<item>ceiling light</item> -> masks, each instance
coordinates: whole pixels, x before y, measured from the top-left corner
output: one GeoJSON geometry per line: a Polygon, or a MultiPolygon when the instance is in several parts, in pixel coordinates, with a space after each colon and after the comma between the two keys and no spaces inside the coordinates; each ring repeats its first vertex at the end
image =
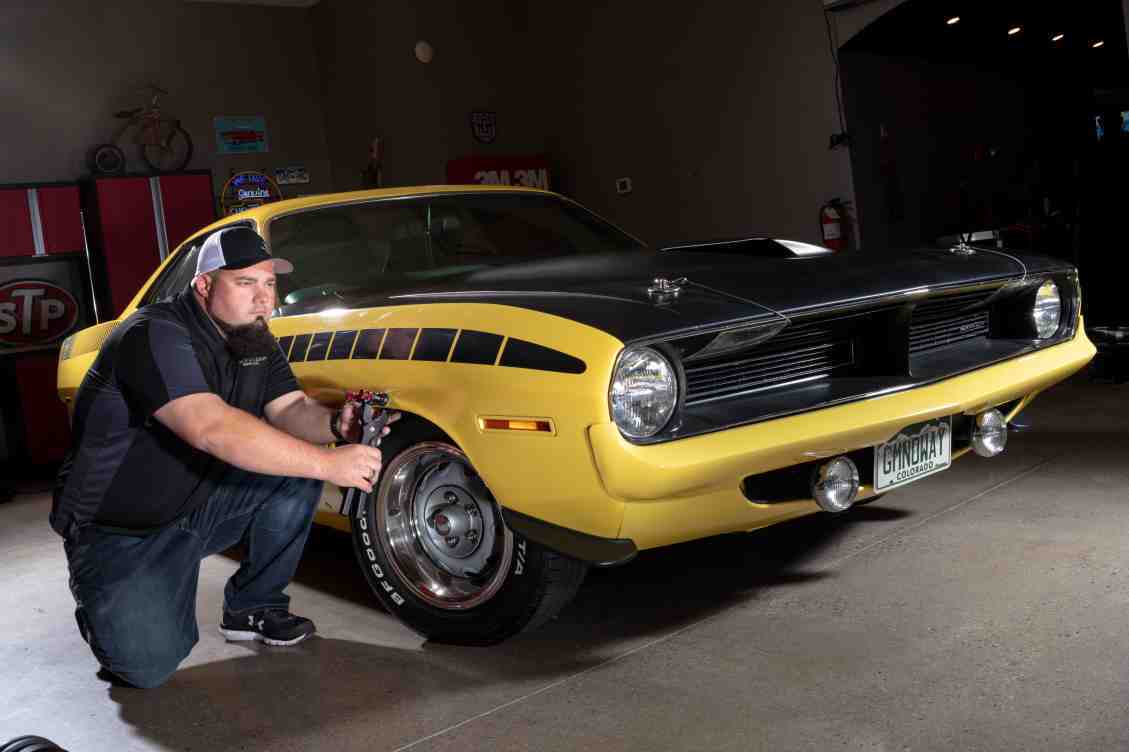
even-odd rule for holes
{"type": "Polygon", "coordinates": [[[1103,47],[1105,43],[1102,39],[1092,44],[1092,48],[1097,49],[1103,47]]]}
{"type": "Polygon", "coordinates": [[[1008,30],[1008,35],[1013,36],[1020,33],[1022,30],[1022,26],[1015,26],[1008,30]]]}
{"type": "Polygon", "coordinates": [[[959,16],[954,16],[947,19],[946,24],[950,26],[957,24],[961,20],[959,16]]]}
{"type": "Polygon", "coordinates": [[[1064,39],[1065,35],[1065,34],[1060,33],[1052,37],[1052,41],[1054,42],[1058,42],[1064,39]]]}

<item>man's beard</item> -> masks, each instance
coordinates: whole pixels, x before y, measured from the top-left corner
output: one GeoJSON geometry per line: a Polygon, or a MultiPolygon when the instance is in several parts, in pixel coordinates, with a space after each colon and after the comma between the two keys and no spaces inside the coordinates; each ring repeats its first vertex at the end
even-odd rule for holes
{"type": "Polygon", "coordinates": [[[235,358],[241,359],[267,356],[278,350],[277,340],[268,328],[266,321],[263,317],[259,317],[252,323],[241,325],[231,325],[213,316],[214,321],[226,336],[226,346],[235,358]]]}

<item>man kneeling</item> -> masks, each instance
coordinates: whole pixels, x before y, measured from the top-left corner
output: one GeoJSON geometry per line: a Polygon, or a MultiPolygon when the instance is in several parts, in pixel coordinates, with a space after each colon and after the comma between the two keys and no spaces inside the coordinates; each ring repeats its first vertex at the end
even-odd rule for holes
{"type": "Polygon", "coordinates": [[[304,395],[266,323],[275,305],[276,274],[293,271],[290,262],[270,256],[262,238],[248,227],[221,229],[202,243],[191,287],[170,300],[152,304],[128,317],[114,329],[77,392],[73,425],[74,442],[57,479],[50,523],[63,536],[79,628],[100,664],[115,677],[139,688],[165,683],[198,640],[195,603],[201,559],[244,541],[248,554],[225,587],[221,631],[229,640],[258,640],[271,645],[294,645],[316,632],[311,620],[290,613],[286,588],[295,571],[309,533],[323,480],[369,492],[382,464],[380,450],[362,444],[323,447],[334,440],[359,439],[360,427],[352,404],[335,413],[304,395]]]}

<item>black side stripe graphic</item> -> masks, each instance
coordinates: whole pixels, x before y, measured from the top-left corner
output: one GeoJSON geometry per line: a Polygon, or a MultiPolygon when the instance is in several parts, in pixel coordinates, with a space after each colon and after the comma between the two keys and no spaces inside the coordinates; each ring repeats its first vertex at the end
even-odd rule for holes
{"type": "Polygon", "coordinates": [[[460,334],[451,358],[451,362],[474,364],[492,365],[496,362],[499,349],[503,340],[502,335],[470,330],[464,330],[460,334]]]}
{"type": "Polygon", "coordinates": [[[435,361],[442,362],[446,361],[458,330],[454,329],[429,328],[423,329],[411,359],[418,361],[435,361]]]}
{"type": "Polygon", "coordinates": [[[498,365],[504,366],[582,375],[586,369],[584,361],[559,351],[519,339],[510,338],[507,342],[498,365]]]}
{"type": "Polygon", "coordinates": [[[289,362],[304,362],[306,358],[306,352],[311,338],[311,334],[302,334],[296,336],[290,353],[289,362]]]}
{"type": "Polygon", "coordinates": [[[333,360],[349,359],[349,358],[358,335],[357,330],[348,330],[344,331],[337,331],[334,336],[328,355],[328,359],[333,360]]]}
{"type": "Polygon", "coordinates": [[[380,355],[380,360],[408,360],[419,329],[410,328],[393,328],[388,330],[383,348],[380,355]]]}
{"type": "Polygon", "coordinates": [[[385,336],[385,329],[370,329],[364,330],[360,333],[359,340],[353,353],[353,359],[375,359],[379,355],[382,343],[385,336]]]}
{"type": "Polygon", "coordinates": [[[584,361],[566,353],[527,341],[487,332],[449,328],[392,328],[310,333],[278,338],[284,353],[289,351],[289,361],[293,363],[329,360],[358,359],[403,360],[439,362],[448,361],[461,364],[492,365],[568,374],[582,374],[588,369],[584,361]]]}
{"type": "Polygon", "coordinates": [[[333,332],[321,332],[314,335],[306,356],[306,362],[324,360],[326,357],[330,341],[333,335],[333,332]]]}

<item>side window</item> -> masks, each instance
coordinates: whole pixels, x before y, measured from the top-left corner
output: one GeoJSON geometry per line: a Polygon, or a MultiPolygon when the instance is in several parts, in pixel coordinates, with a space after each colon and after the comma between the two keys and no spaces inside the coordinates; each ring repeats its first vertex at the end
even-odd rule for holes
{"type": "Polygon", "coordinates": [[[289,305],[350,288],[391,286],[403,272],[433,268],[426,228],[427,208],[422,202],[402,201],[385,201],[315,209],[282,216],[272,221],[269,233],[271,253],[294,264],[294,272],[278,277],[280,304],[289,305]]]}
{"type": "MultiPolygon", "coordinates": [[[[144,306],[152,303],[171,298],[188,287],[195,273],[199,250],[203,242],[213,233],[208,233],[197,238],[190,244],[181,249],[174,260],[154,283],[143,299],[140,305],[144,306]]],[[[232,225],[228,225],[221,229],[234,226],[251,226],[249,222],[243,222],[232,225]]]]}

